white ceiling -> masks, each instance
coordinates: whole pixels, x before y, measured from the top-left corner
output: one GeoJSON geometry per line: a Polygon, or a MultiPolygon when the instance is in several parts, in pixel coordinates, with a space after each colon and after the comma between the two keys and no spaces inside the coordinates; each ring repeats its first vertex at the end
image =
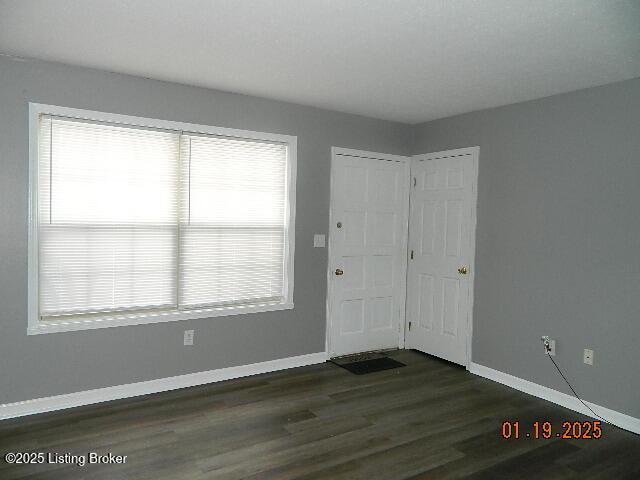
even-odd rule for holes
{"type": "Polygon", "coordinates": [[[31,0],[0,0],[0,53],[43,59],[276,99],[391,120],[414,123],[490,107],[518,102],[640,76],[640,0],[31,0]]]}

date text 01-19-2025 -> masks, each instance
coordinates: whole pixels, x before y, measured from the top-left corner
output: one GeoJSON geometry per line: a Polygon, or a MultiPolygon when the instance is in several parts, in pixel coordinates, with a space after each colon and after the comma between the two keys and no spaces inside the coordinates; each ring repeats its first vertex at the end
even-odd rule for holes
{"type": "Polygon", "coordinates": [[[598,439],[602,437],[602,421],[565,421],[561,423],[561,428],[554,427],[553,423],[549,421],[536,421],[528,425],[518,421],[506,421],[502,423],[501,434],[504,439],[517,439],[522,438],[545,439],[557,438],[564,439],[598,439]]]}

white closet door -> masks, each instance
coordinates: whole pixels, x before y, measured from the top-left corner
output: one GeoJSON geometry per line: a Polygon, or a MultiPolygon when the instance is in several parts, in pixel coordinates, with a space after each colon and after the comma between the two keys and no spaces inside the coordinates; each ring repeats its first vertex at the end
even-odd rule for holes
{"type": "Polygon", "coordinates": [[[334,356],[379,349],[398,347],[404,321],[406,274],[406,250],[408,203],[409,163],[406,157],[376,156],[367,151],[358,155],[334,154],[332,162],[331,224],[330,237],[329,288],[330,354],[334,356]]]}
{"type": "Polygon", "coordinates": [[[414,348],[459,364],[467,365],[469,360],[469,344],[471,322],[474,266],[475,220],[477,158],[477,147],[414,157],[412,164],[412,184],[410,196],[409,247],[410,254],[407,279],[407,325],[406,342],[407,348],[414,348]]]}

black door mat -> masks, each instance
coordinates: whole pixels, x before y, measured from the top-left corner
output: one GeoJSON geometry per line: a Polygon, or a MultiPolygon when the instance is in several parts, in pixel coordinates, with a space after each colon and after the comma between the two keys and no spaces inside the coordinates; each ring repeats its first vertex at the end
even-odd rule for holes
{"type": "Polygon", "coordinates": [[[391,358],[386,357],[382,355],[377,355],[367,354],[365,355],[339,358],[331,360],[333,363],[357,375],[361,375],[385,370],[403,367],[406,365],[391,358]]]}

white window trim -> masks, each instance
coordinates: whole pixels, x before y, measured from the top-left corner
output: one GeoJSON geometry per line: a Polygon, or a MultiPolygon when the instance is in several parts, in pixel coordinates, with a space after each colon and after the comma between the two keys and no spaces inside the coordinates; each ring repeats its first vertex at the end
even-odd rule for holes
{"type": "Polygon", "coordinates": [[[132,116],[33,103],[29,103],[29,203],[28,212],[29,220],[28,243],[28,335],[145,324],[284,310],[293,308],[296,192],[297,136],[292,136],[234,129],[132,116]],[[158,312],[139,314],[109,314],[104,316],[41,322],[39,313],[38,212],[38,131],[39,117],[43,114],[161,129],[226,136],[247,139],[282,142],[288,146],[287,171],[287,193],[286,232],[284,293],[284,301],[276,303],[264,303],[190,310],[184,311],[158,312]]]}

